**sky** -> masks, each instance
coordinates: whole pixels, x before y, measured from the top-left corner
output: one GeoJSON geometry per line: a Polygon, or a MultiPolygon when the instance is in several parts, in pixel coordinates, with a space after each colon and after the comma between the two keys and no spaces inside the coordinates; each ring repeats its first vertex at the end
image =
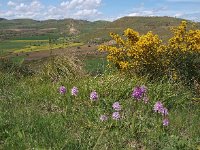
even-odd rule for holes
{"type": "Polygon", "coordinates": [[[195,21],[200,21],[200,0],[0,0],[0,18],[12,19],[21,18],[28,18],[37,20],[58,19],[70,18],[87,20],[92,21],[101,20],[105,20],[112,21],[125,16],[168,16],[187,19],[195,21]]]}

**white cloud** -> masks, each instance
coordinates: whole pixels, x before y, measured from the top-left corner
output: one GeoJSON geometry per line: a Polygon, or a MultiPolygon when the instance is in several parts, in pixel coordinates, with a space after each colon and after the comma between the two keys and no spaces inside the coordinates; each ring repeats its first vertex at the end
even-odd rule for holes
{"type": "Polygon", "coordinates": [[[180,17],[184,14],[182,13],[177,13],[173,16],[176,17],[180,17]]]}
{"type": "Polygon", "coordinates": [[[145,11],[134,12],[127,15],[129,16],[153,16],[154,14],[155,13],[151,10],[143,10],[145,11]]]}
{"type": "Polygon", "coordinates": [[[165,12],[166,14],[167,8],[168,7],[160,7],[152,9],[146,9],[142,7],[140,8],[138,8],[126,15],[129,16],[159,16],[164,14],[165,12]]]}
{"type": "Polygon", "coordinates": [[[138,8],[131,12],[123,15],[124,16],[168,16],[181,18],[195,21],[200,21],[200,11],[194,12],[189,11],[191,12],[184,11],[186,12],[184,12],[176,10],[171,10],[166,7],[159,7],[161,8],[148,9],[142,8],[138,8]]]}
{"type": "MultiPolygon", "coordinates": [[[[124,16],[170,16],[200,21],[200,11],[195,12],[191,12],[191,10],[181,11],[175,10],[171,10],[165,6],[165,7],[152,8],[152,9],[148,8],[148,9],[144,7],[144,3],[141,3],[141,5],[132,10],[132,11],[120,14],[115,14],[115,16],[106,14],[103,15],[99,10],[99,8],[102,4],[102,0],[57,0],[61,2],[60,3],[56,5],[52,6],[50,4],[46,6],[42,3],[42,0],[9,0],[7,3],[7,9],[1,9],[0,12],[0,18],[5,18],[9,19],[18,18],[30,18],[38,20],[53,19],[73,18],[77,19],[96,20],[114,20],[124,16]]],[[[200,0],[165,0],[163,1],[170,2],[200,2],[200,0]]]]}
{"type": "Polygon", "coordinates": [[[96,8],[100,6],[101,2],[101,0],[72,0],[70,1],[64,1],[60,4],[61,6],[66,8],[69,9],[75,8],[76,9],[87,9],[96,8]]]}
{"type": "Polygon", "coordinates": [[[75,13],[74,16],[79,19],[84,19],[88,18],[89,15],[89,17],[89,19],[94,16],[97,16],[101,14],[100,11],[99,13],[97,9],[83,9],[85,10],[80,10],[75,13]],[[90,16],[92,13],[94,15],[90,16]]]}
{"type": "Polygon", "coordinates": [[[13,0],[14,1],[10,1],[6,4],[9,6],[9,9],[5,11],[5,9],[0,15],[0,17],[4,17],[9,19],[18,18],[29,18],[42,20],[45,19],[55,19],[70,18],[83,19],[87,19],[94,20],[97,16],[101,15],[101,11],[100,13],[98,9],[99,8],[102,2],[102,0],[72,0],[62,1],[59,5],[51,6],[45,6],[38,0],[28,1],[30,2],[25,1],[21,1],[21,3],[17,3],[17,2],[13,0]]]}
{"type": "Polygon", "coordinates": [[[12,7],[16,5],[17,4],[12,1],[10,1],[6,4],[11,7],[12,7]]]}

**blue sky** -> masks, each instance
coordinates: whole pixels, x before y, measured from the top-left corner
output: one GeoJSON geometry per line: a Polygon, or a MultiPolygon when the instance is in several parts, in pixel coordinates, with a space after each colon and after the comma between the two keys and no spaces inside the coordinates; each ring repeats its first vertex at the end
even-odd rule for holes
{"type": "Polygon", "coordinates": [[[169,16],[188,19],[196,21],[200,21],[200,0],[0,0],[0,17],[9,19],[20,18],[29,18],[38,20],[55,19],[71,18],[80,19],[84,19],[93,21],[94,20],[114,20],[124,16],[169,16]]]}

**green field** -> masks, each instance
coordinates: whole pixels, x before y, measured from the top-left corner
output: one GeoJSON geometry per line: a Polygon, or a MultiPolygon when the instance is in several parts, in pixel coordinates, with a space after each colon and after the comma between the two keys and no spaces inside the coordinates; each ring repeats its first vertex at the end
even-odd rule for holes
{"type": "Polygon", "coordinates": [[[70,43],[63,42],[63,40],[59,40],[51,44],[49,44],[49,40],[10,40],[8,41],[4,41],[0,43],[0,49],[1,53],[0,54],[7,54],[12,52],[15,53],[28,52],[39,51],[48,50],[64,48],[72,47],[76,46],[80,46],[84,44],[85,43],[74,43],[70,42],[70,43]]]}
{"type": "Polygon", "coordinates": [[[0,42],[0,50],[2,54],[6,54],[7,53],[12,52],[26,48],[27,46],[36,45],[43,45],[48,44],[48,40],[11,40],[7,41],[4,41],[0,42]]]}

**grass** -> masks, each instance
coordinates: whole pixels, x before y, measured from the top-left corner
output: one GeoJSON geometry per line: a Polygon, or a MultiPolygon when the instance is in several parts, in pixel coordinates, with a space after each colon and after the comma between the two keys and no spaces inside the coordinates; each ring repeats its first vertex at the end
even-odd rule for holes
{"type": "Polygon", "coordinates": [[[30,37],[26,36],[19,37],[15,38],[12,39],[15,40],[48,40],[50,38],[55,38],[55,39],[59,38],[59,35],[55,34],[49,34],[51,35],[45,34],[47,35],[35,35],[30,37]]]}
{"type": "Polygon", "coordinates": [[[40,51],[52,49],[66,48],[69,47],[80,46],[84,44],[82,43],[63,43],[63,41],[59,41],[59,40],[54,43],[50,45],[49,44],[49,40],[29,40],[25,39],[27,40],[14,40],[4,41],[0,43],[0,51],[1,49],[0,55],[3,55],[14,52],[14,53],[27,52],[36,51],[40,51]]]}
{"type": "Polygon", "coordinates": [[[107,58],[97,58],[99,57],[95,58],[96,57],[90,58],[91,57],[87,58],[84,60],[85,68],[85,70],[90,74],[92,75],[103,74],[105,71],[107,67],[108,63],[106,59],[107,58]]]}
{"type": "MultiPolygon", "coordinates": [[[[54,82],[47,79],[40,75],[25,77],[17,77],[12,74],[1,72],[0,81],[0,149],[80,149],[166,149],[172,150],[187,149],[196,149],[199,145],[200,134],[198,126],[200,121],[199,103],[192,103],[193,93],[179,83],[173,83],[165,80],[153,83],[148,81],[144,78],[130,77],[120,74],[107,74],[97,77],[88,76],[72,80],[67,78],[54,82]],[[162,127],[162,116],[153,112],[153,106],[157,100],[162,101],[169,110],[170,125],[167,127],[162,127]],[[138,85],[146,85],[148,88],[149,103],[138,102],[131,97],[132,89],[138,85]],[[122,106],[120,113],[123,117],[118,121],[113,120],[111,116],[114,111],[111,105],[118,100],[122,106]],[[98,101],[92,101],[89,99],[90,91],[96,90],[99,95],[98,101]],[[78,87],[79,91],[77,98],[70,95],[70,89],[74,86],[78,87]],[[58,89],[63,84],[67,89],[66,95],[59,94],[58,89]],[[109,116],[109,121],[101,122],[99,118],[101,114],[105,114],[109,116]]],[[[96,63],[101,61],[94,62],[90,60],[90,64],[96,63]]],[[[88,67],[93,70],[92,67],[88,67]]]]}
{"type": "MultiPolygon", "coordinates": [[[[24,57],[15,57],[12,61],[17,67],[12,71],[12,67],[8,66],[8,71],[1,69],[0,72],[0,149],[64,149],[68,150],[103,149],[128,149],[167,150],[194,150],[200,148],[200,136],[199,125],[200,121],[199,102],[193,101],[193,99],[199,99],[193,93],[192,89],[185,87],[181,82],[175,82],[167,80],[149,81],[144,77],[129,76],[124,74],[117,73],[106,69],[107,63],[104,58],[94,57],[88,57],[84,60],[86,75],[79,70],[75,72],[78,67],[77,62],[70,66],[69,58],[65,61],[57,59],[47,64],[45,72],[40,67],[35,75],[25,75],[29,68],[23,68],[24,57]],[[131,97],[134,86],[145,85],[148,89],[147,95],[150,101],[146,104],[142,101],[137,101],[131,97]],[[153,111],[154,104],[160,100],[169,111],[168,117],[170,122],[169,126],[165,127],[162,124],[163,116],[153,111]],[[121,104],[122,110],[120,111],[121,119],[117,121],[112,119],[113,110],[112,104],[117,101],[121,104]],[[100,98],[96,101],[90,101],[90,93],[95,90],[98,94],[100,98]],[[78,87],[79,91],[77,98],[71,95],[71,88],[74,86],[78,87]],[[58,90],[62,84],[68,89],[66,95],[61,95],[58,90]],[[108,120],[104,122],[100,121],[100,116],[104,114],[108,115],[108,120]],[[51,64],[56,62],[56,67],[51,64]],[[42,70],[46,73],[38,72],[42,70]]],[[[91,23],[87,23],[79,30],[83,32],[77,39],[81,41],[98,37],[101,35],[105,37],[105,33],[112,31],[120,31],[130,25],[137,28],[143,26],[142,33],[152,28],[160,32],[166,33],[167,29],[165,25],[172,21],[169,18],[162,24],[162,18],[156,18],[156,22],[160,25],[159,31],[154,23],[152,27],[152,18],[136,18],[123,18],[113,22],[97,22],[91,23]]],[[[46,35],[40,36],[15,38],[15,40],[5,41],[0,43],[0,49],[3,50],[2,54],[15,51],[15,53],[45,50],[50,49],[46,35]]],[[[62,47],[80,46],[82,43],[63,44],[62,39],[51,45],[51,49],[62,47]]],[[[40,28],[39,22],[28,20],[15,20],[19,22],[26,21],[26,25],[31,22],[35,28],[40,28]]],[[[10,27],[15,27],[15,22],[8,22],[10,27]]],[[[56,21],[52,20],[48,26],[54,25],[56,21]]],[[[171,26],[179,21],[177,20],[167,26],[171,26]]]]}
{"type": "Polygon", "coordinates": [[[10,40],[6,41],[0,42],[0,46],[1,54],[6,54],[10,52],[14,52],[13,51],[22,49],[30,45],[37,45],[42,44],[40,45],[47,44],[48,42],[48,40],[10,40]]]}
{"type": "Polygon", "coordinates": [[[85,43],[71,43],[67,44],[69,43],[63,43],[65,44],[61,43],[60,43],[58,44],[51,44],[53,45],[46,44],[40,45],[40,44],[38,45],[28,46],[25,48],[19,50],[15,50],[14,53],[28,52],[39,51],[49,50],[65,48],[79,46],[83,45],[85,43]]]}

